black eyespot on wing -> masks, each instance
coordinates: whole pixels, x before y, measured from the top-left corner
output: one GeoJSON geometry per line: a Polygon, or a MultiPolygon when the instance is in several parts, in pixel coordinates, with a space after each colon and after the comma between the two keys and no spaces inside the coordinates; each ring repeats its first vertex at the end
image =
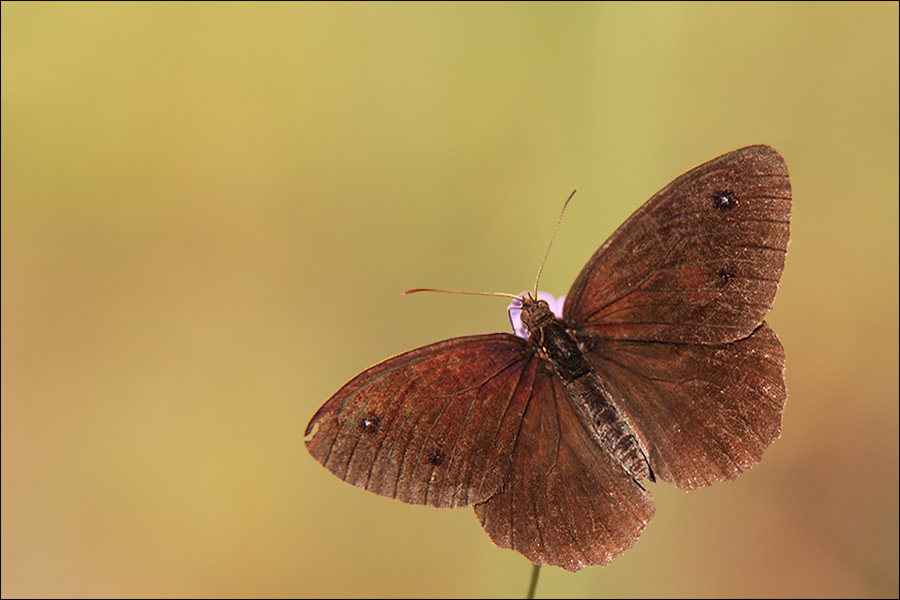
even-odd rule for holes
{"type": "Polygon", "coordinates": [[[723,268],[718,271],[717,275],[719,279],[723,284],[727,284],[737,276],[731,270],[726,268],[723,268]]]}
{"type": "Polygon", "coordinates": [[[380,428],[380,420],[377,416],[369,415],[362,419],[359,426],[361,432],[367,435],[372,435],[377,434],[380,428]]]}
{"type": "Polygon", "coordinates": [[[718,190],[709,195],[712,201],[713,207],[719,210],[725,211],[734,209],[738,204],[738,197],[730,190],[718,190]]]}
{"type": "Polygon", "coordinates": [[[428,460],[429,463],[434,466],[438,466],[443,465],[446,459],[443,453],[439,450],[434,450],[429,457],[428,460]]]}

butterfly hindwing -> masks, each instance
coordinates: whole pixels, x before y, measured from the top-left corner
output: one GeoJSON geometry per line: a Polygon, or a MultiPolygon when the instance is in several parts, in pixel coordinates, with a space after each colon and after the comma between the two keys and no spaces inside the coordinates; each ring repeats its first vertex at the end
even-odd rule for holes
{"type": "Polygon", "coordinates": [[[759,462],[765,449],[780,435],[782,414],[786,396],[784,380],[784,351],[776,335],[764,322],[749,337],[732,343],[719,345],[679,344],[602,339],[591,333],[582,334],[581,339],[589,363],[600,376],[627,420],[647,449],[650,465],[658,478],[686,489],[703,487],[717,480],[729,481],[759,462]]]}
{"type": "Polygon", "coordinates": [[[616,464],[609,454],[599,450],[578,419],[558,379],[542,364],[534,385],[533,398],[524,417],[518,443],[514,452],[506,486],[489,500],[475,506],[476,515],[496,545],[518,551],[535,564],[548,564],[574,571],[590,565],[607,564],[623,551],[635,544],[644,526],[655,512],[651,496],[616,464]]]}

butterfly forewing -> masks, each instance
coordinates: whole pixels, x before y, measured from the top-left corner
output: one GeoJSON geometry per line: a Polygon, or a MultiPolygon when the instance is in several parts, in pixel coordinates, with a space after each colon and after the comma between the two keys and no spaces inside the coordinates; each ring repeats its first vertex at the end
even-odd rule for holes
{"type": "Polygon", "coordinates": [[[523,414],[532,398],[532,384],[536,362],[525,341],[506,333],[450,339],[396,356],[361,373],[342,388],[317,412],[307,427],[306,435],[316,432],[306,444],[311,454],[333,473],[345,481],[378,494],[411,503],[445,507],[463,506],[487,500],[503,486],[520,431],[523,414]]]}
{"type": "Polygon", "coordinates": [[[780,154],[766,146],[752,146],[723,155],[680,176],[645,203],[602,245],[583,269],[567,294],[564,315],[576,327],[590,329],[603,337],[662,342],[723,343],[745,338],[759,326],[772,305],[783,268],[789,236],[791,193],[788,170],[780,154]]]}

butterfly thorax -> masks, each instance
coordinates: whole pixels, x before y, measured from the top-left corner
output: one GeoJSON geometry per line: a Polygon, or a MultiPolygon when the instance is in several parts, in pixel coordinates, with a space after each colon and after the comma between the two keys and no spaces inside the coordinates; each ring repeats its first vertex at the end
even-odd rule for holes
{"type": "Polygon", "coordinates": [[[544,359],[551,363],[556,373],[562,381],[570,401],[582,424],[595,442],[610,453],[613,458],[636,480],[646,479],[655,480],[646,455],[637,437],[615,404],[612,396],[585,357],[574,338],[569,334],[564,325],[551,311],[547,302],[524,297],[521,318],[530,333],[529,341],[538,346],[544,359]]]}

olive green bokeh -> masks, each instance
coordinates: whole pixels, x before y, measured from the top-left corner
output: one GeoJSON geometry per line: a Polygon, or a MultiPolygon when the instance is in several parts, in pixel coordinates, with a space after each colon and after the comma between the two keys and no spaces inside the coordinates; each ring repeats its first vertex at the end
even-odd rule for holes
{"type": "Polygon", "coordinates": [[[794,194],[793,236],[779,295],[769,320],[786,346],[789,395],[782,434],[760,465],[734,482],[687,494],[665,485],[651,486],[658,512],[638,544],[609,566],[572,574],[544,568],[537,596],[894,596],[898,595],[898,3],[486,3],[482,4],[14,3],[2,4],[2,596],[517,596],[525,593],[531,568],[519,555],[493,546],[469,510],[441,511],[389,501],[342,484],[306,454],[301,433],[314,410],[355,373],[392,354],[454,335],[506,329],[504,300],[430,295],[401,297],[402,289],[424,286],[518,293],[531,285],[564,198],[579,187],[550,254],[540,288],[561,295],[599,244],[650,195],[686,169],[740,146],[763,143],[780,150],[791,169],[794,194]]]}

